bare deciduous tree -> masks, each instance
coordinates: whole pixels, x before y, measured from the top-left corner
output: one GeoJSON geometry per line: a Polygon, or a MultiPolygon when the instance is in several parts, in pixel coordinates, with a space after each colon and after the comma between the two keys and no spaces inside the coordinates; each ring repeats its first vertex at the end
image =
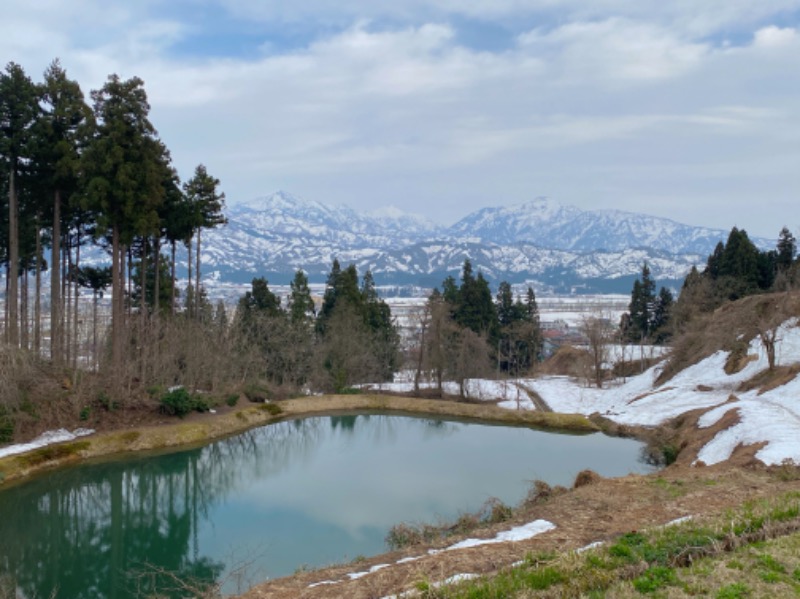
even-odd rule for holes
{"type": "Polygon", "coordinates": [[[591,360],[592,370],[591,375],[593,382],[597,388],[602,388],[604,376],[604,365],[608,360],[610,343],[613,337],[613,329],[609,319],[602,316],[602,314],[587,315],[582,317],[579,327],[580,332],[586,337],[591,360]]]}

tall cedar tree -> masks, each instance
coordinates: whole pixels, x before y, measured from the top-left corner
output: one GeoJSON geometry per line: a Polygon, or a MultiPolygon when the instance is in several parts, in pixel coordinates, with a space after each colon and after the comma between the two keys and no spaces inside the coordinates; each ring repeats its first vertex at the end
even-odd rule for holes
{"type": "MultiPolygon", "coordinates": [[[[214,228],[227,222],[223,214],[225,194],[218,191],[220,181],[208,173],[205,165],[201,164],[196,167],[193,177],[184,185],[184,191],[187,200],[192,209],[192,216],[193,234],[196,238],[196,247],[195,290],[199,297],[201,286],[201,274],[200,270],[201,258],[201,233],[203,228],[214,228]]],[[[190,314],[193,309],[190,305],[190,314]]]]}
{"type": "Polygon", "coordinates": [[[36,133],[36,163],[43,186],[43,195],[52,197],[52,211],[47,215],[51,228],[50,284],[51,358],[57,365],[63,361],[63,322],[64,308],[61,293],[61,265],[63,209],[80,189],[80,154],[93,125],[93,115],[77,82],[69,79],[57,58],[49,66],[45,72],[42,87],[42,113],[37,122],[36,133]]]}
{"type": "Polygon", "coordinates": [[[124,82],[114,73],[101,89],[92,91],[94,114],[98,124],[96,133],[84,154],[84,164],[90,178],[87,192],[86,205],[97,212],[99,230],[111,233],[112,275],[112,357],[115,370],[121,368],[124,336],[124,295],[125,291],[124,258],[134,237],[147,229],[153,209],[152,200],[161,198],[156,188],[160,183],[156,166],[157,148],[155,141],[156,130],[148,119],[149,107],[142,80],[135,77],[124,82]]]}
{"type": "Polygon", "coordinates": [[[297,323],[307,322],[315,313],[315,305],[309,288],[309,284],[307,276],[302,270],[298,270],[295,274],[290,286],[291,290],[288,300],[289,311],[292,322],[297,323]]]}
{"type": "Polygon", "coordinates": [[[8,342],[15,346],[19,344],[19,302],[18,283],[20,266],[18,184],[22,169],[27,164],[31,131],[39,112],[39,93],[36,86],[25,73],[21,66],[12,62],[6,66],[5,73],[0,73],[0,160],[7,177],[8,197],[7,272],[8,289],[6,302],[8,314],[6,330],[8,342]]]}

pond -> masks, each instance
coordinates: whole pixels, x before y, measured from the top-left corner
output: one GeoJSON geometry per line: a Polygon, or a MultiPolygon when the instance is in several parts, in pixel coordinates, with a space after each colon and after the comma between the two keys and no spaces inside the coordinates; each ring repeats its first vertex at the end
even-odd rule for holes
{"type": "Polygon", "coordinates": [[[301,568],[326,566],[385,551],[385,536],[394,523],[447,521],[466,511],[474,511],[493,496],[512,506],[523,499],[533,479],[569,486],[578,472],[588,467],[607,477],[652,470],[640,458],[642,444],[633,440],[608,437],[601,434],[573,435],[524,428],[388,415],[349,415],[300,419],[273,424],[191,450],[160,455],[138,455],[55,471],[0,491],[0,589],[15,585],[23,596],[74,598],[143,596],[154,585],[164,585],[172,576],[156,575],[156,571],[203,579],[227,579],[225,590],[234,593],[260,580],[290,574],[301,568]],[[245,579],[231,572],[232,567],[247,564],[245,579]]]}

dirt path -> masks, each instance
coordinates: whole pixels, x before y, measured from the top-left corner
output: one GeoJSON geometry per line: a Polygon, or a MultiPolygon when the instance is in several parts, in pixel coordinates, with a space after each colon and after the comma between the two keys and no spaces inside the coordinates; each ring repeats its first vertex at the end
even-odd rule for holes
{"type": "MultiPolygon", "coordinates": [[[[427,550],[449,546],[460,539],[454,536],[436,546],[419,546],[344,565],[279,579],[262,584],[243,595],[243,599],[333,598],[370,599],[391,596],[413,589],[417,583],[442,581],[457,574],[491,574],[511,565],[532,552],[574,550],[594,542],[605,541],[632,530],[664,524],[685,516],[714,515],[749,500],[800,489],[800,481],[792,480],[779,470],[754,466],[740,467],[727,465],[711,468],[672,467],[658,474],[602,480],[540,501],[521,510],[513,520],[469,536],[490,538],[499,531],[538,519],[544,519],[556,525],[555,529],[526,541],[481,546],[429,555],[427,550]]],[[[745,450],[741,459],[749,462],[745,450]]]]}
{"type": "Polygon", "coordinates": [[[537,411],[548,413],[552,413],[554,411],[551,408],[537,392],[531,388],[522,384],[517,383],[518,387],[524,391],[528,396],[531,400],[535,407],[537,411]]]}

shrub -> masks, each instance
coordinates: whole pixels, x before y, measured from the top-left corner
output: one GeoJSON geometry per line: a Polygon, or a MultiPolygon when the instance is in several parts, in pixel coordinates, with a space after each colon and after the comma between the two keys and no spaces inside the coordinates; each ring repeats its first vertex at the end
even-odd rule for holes
{"type": "Polygon", "coordinates": [[[573,487],[577,489],[578,488],[596,483],[602,479],[600,475],[590,469],[586,469],[578,473],[574,482],[573,487]]]}
{"type": "Polygon", "coordinates": [[[209,410],[208,400],[198,396],[190,394],[185,388],[181,387],[162,395],[160,402],[160,409],[162,413],[182,417],[192,411],[204,412],[209,410]]]}
{"type": "Polygon", "coordinates": [[[12,441],[15,426],[15,422],[12,415],[4,407],[0,406],[0,443],[8,443],[12,441]]]}
{"type": "Polygon", "coordinates": [[[81,410],[79,414],[79,419],[82,421],[86,421],[89,419],[91,412],[91,408],[88,406],[84,406],[81,410]]]}
{"type": "Polygon", "coordinates": [[[237,404],[239,399],[239,395],[237,394],[231,394],[227,396],[226,400],[226,404],[231,407],[233,407],[237,404]]]}
{"type": "Polygon", "coordinates": [[[266,403],[260,408],[267,412],[271,415],[276,416],[282,413],[283,411],[281,407],[278,404],[269,402],[271,403],[266,403]]]}
{"type": "Polygon", "coordinates": [[[252,383],[247,385],[243,391],[244,394],[247,399],[252,402],[265,402],[271,398],[271,394],[269,388],[262,384],[258,383],[252,383]]]}
{"type": "Polygon", "coordinates": [[[422,535],[417,528],[406,524],[402,523],[394,526],[390,529],[385,539],[386,544],[391,550],[395,550],[399,549],[422,542],[422,535]]]}
{"type": "MultiPolygon", "coordinates": [[[[107,411],[114,411],[118,409],[119,405],[117,401],[113,401],[109,395],[104,391],[100,391],[97,396],[97,403],[101,406],[107,411]]],[[[151,397],[155,397],[155,395],[151,395],[151,397]]]]}

